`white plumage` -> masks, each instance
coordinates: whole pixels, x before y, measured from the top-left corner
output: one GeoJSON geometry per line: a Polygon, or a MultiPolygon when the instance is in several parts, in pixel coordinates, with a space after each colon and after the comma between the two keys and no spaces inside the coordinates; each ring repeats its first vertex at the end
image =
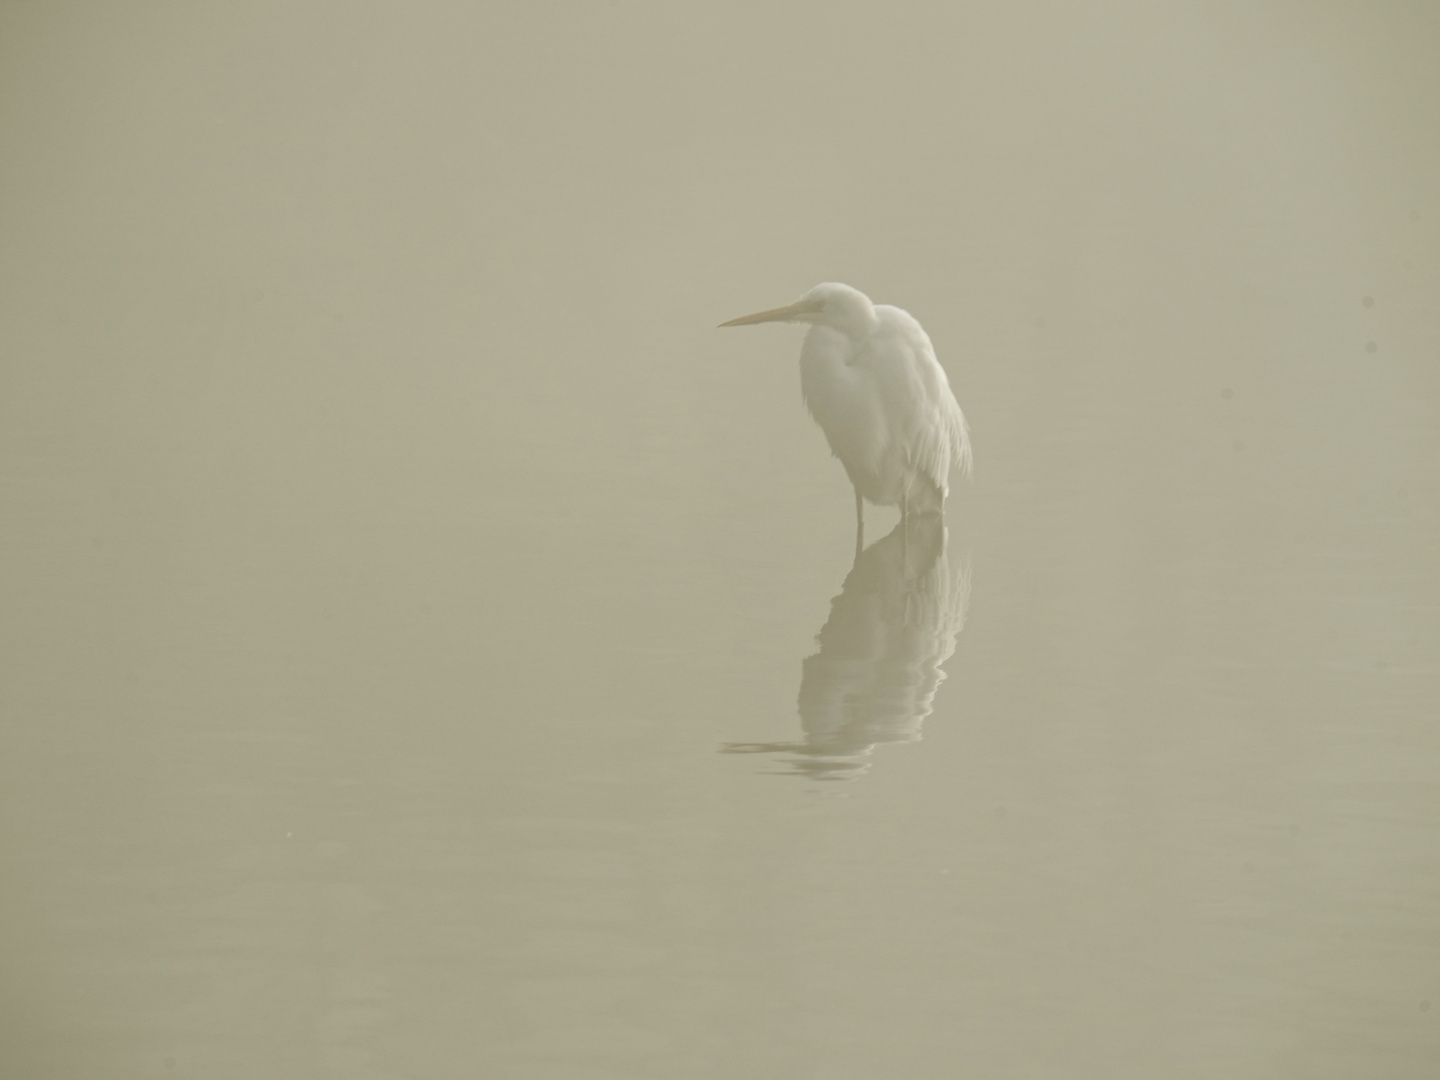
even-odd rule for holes
{"type": "Polygon", "coordinates": [[[834,455],[841,460],[856,491],[857,527],[863,530],[863,499],[879,505],[898,505],[903,515],[941,512],[953,469],[969,475],[972,457],[967,424],[927,334],[915,318],[898,307],[873,304],[865,294],[845,284],[825,283],[812,288],[793,304],[731,320],[724,327],[775,321],[810,323],[800,359],[802,393],[807,407],[824,432],[834,455]]]}

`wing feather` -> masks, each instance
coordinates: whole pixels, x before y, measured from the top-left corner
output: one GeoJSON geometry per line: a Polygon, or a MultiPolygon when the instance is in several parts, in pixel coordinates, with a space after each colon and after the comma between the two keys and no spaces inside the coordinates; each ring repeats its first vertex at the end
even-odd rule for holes
{"type": "Polygon", "coordinates": [[[880,388],[894,448],[908,467],[928,479],[942,495],[947,494],[949,475],[953,468],[968,476],[973,463],[967,424],[926,332],[907,311],[887,305],[877,305],[875,309],[881,321],[867,359],[880,388]]]}

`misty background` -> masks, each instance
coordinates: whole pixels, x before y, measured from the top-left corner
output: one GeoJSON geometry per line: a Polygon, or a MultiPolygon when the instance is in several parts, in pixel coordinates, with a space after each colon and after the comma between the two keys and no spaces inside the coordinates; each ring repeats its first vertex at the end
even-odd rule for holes
{"type": "MultiPolygon", "coordinates": [[[[1440,787],[1440,548],[1440,11],[1428,4],[664,4],[0,4],[0,1072],[19,1077],[1213,1077],[1428,1077],[1440,1052],[1440,787]],[[976,479],[954,484],[935,563],[895,562],[893,541],[853,568],[852,490],[798,399],[798,329],[715,330],[721,320],[786,302],[830,279],[911,311],[930,333],[973,431],[976,479]],[[816,735],[815,699],[857,724],[816,735]]],[[[866,538],[885,545],[895,512],[871,509],[866,538]]]]}

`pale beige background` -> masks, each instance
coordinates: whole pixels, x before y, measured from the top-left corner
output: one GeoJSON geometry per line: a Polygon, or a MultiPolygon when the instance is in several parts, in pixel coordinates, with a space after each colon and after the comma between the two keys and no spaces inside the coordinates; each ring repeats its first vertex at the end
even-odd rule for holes
{"type": "Polygon", "coordinates": [[[1440,514],[1440,9],[1431,3],[643,4],[0,4],[0,1075],[19,1078],[1093,1078],[1432,1078],[1440,1066],[1440,514]],[[911,309],[930,331],[973,426],[978,475],[949,505],[949,560],[922,589],[879,550],[830,611],[851,566],[850,488],[798,401],[798,330],[713,328],[832,278],[911,309]],[[906,700],[827,762],[802,752],[801,680],[830,694],[884,685],[906,700]]]}

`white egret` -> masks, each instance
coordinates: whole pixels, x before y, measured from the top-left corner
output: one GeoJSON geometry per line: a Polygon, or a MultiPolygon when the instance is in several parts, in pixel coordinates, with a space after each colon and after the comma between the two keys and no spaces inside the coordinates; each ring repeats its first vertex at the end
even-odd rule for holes
{"type": "Polygon", "coordinates": [[[841,461],[856,492],[857,539],[863,546],[863,507],[865,499],[878,505],[899,505],[903,519],[914,513],[939,513],[948,494],[951,469],[969,475],[972,457],[967,424],[926,332],[914,317],[898,307],[875,304],[861,291],[840,283],[817,284],[792,304],[723,322],[724,327],[781,321],[809,323],[800,358],[802,396],[810,413],[823,430],[833,454],[841,461]]]}

